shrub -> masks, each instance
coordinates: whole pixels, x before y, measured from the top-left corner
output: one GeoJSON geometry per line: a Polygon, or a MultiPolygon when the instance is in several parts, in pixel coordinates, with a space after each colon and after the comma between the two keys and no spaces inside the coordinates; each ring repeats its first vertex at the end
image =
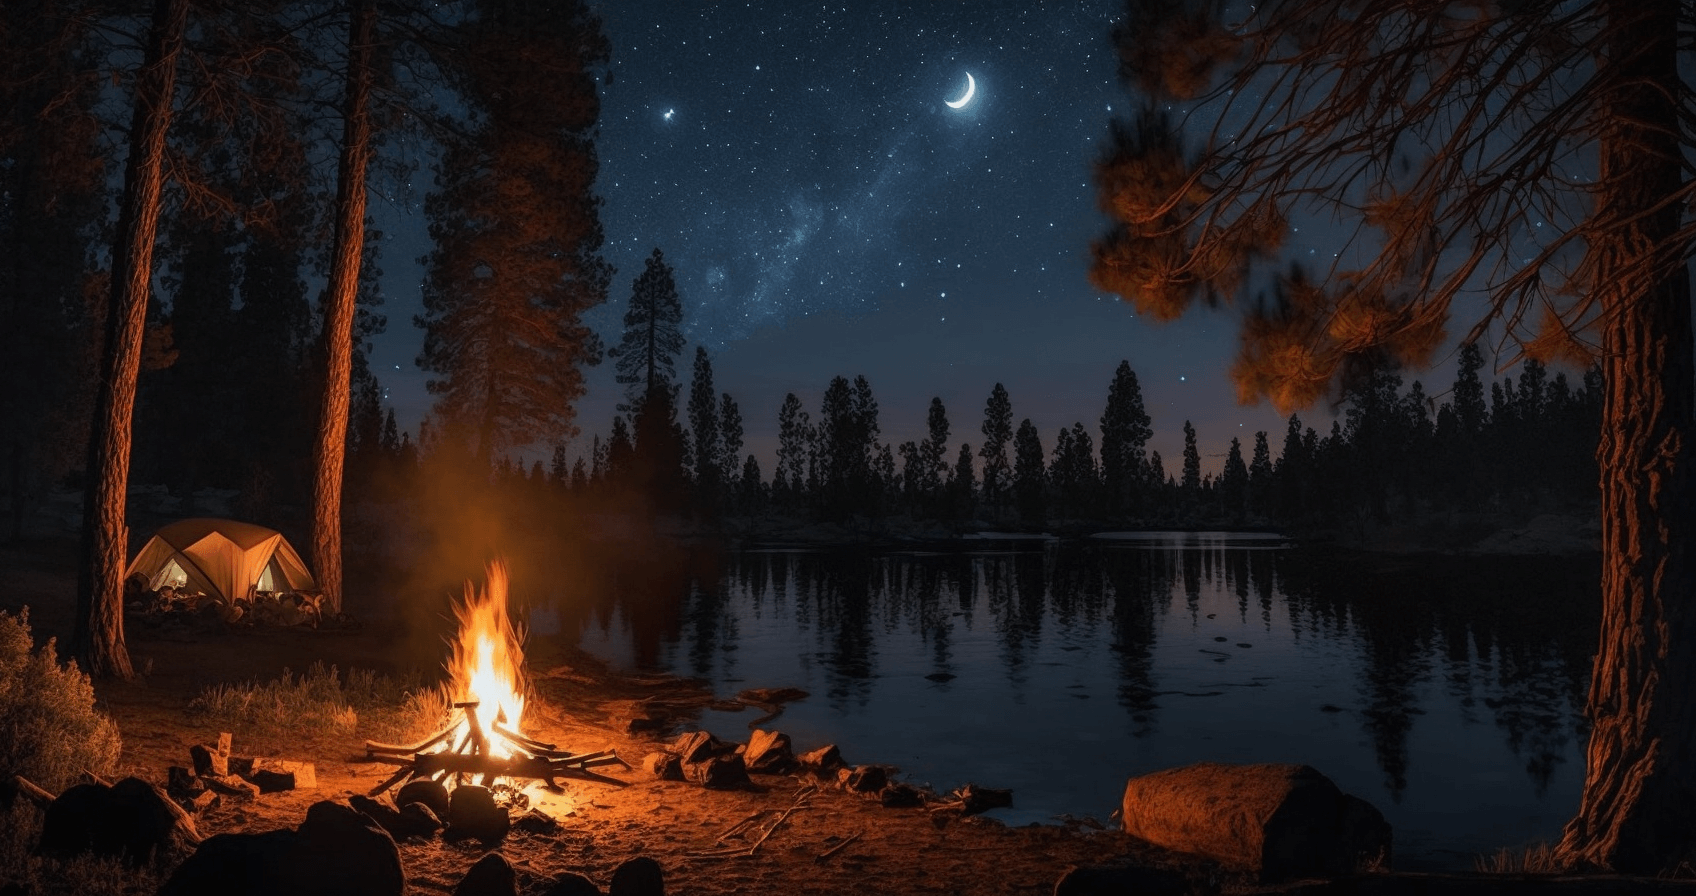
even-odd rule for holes
{"type": "Polygon", "coordinates": [[[25,609],[15,616],[0,610],[0,781],[19,774],[54,794],[71,785],[83,770],[107,777],[116,769],[121,744],[117,727],[111,718],[96,709],[91,680],[74,665],[57,663],[53,638],[35,649],[25,609]]]}

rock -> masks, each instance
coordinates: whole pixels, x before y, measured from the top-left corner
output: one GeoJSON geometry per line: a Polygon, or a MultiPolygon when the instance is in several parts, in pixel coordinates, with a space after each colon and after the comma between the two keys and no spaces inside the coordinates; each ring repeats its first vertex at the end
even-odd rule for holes
{"type": "Polygon", "coordinates": [[[670,751],[676,754],[685,764],[701,762],[716,756],[726,755],[734,750],[734,746],[725,744],[709,733],[702,731],[693,731],[681,735],[673,745],[670,751]]]}
{"type": "Polygon", "coordinates": [[[439,782],[427,779],[417,779],[403,785],[395,795],[394,800],[397,807],[404,811],[409,804],[420,803],[426,805],[437,818],[444,819],[448,816],[450,807],[450,794],[446,787],[439,782]]]}
{"type": "Polygon", "coordinates": [[[709,789],[733,789],[750,784],[745,763],[740,755],[710,757],[702,761],[682,764],[686,779],[709,789]]]}
{"type": "Polygon", "coordinates": [[[532,808],[511,824],[514,829],[533,834],[550,834],[559,830],[560,824],[554,817],[536,808],[532,808]]]}
{"type": "Polygon", "coordinates": [[[197,776],[206,777],[212,776],[221,777],[229,775],[228,760],[227,754],[219,754],[215,748],[201,744],[196,744],[188,748],[194,772],[197,776]]]}
{"type": "Polygon", "coordinates": [[[1134,865],[1094,865],[1073,868],[1064,874],[1056,884],[1053,891],[1054,896],[1119,896],[1133,893],[1139,896],[1184,896],[1192,891],[1186,876],[1178,871],[1134,865]]]}
{"type": "Polygon", "coordinates": [[[880,794],[880,802],[884,808],[908,808],[919,807],[924,804],[923,794],[913,786],[903,783],[889,783],[880,794]]]}
{"type": "Polygon", "coordinates": [[[407,818],[415,825],[419,831],[428,831],[420,836],[427,838],[444,827],[444,823],[429,806],[422,802],[407,803],[399,809],[401,815],[407,818]]]}
{"type": "Polygon", "coordinates": [[[261,793],[268,793],[300,789],[316,789],[315,767],[312,763],[262,758],[253,759],[252,767],[243,776],[259,788],[261,793]]]}
{"type": "Polygon", "coordinates": [[[258,786],[235,775],[216,776],[209,775],[201,777],[208,788],[223,795],[243,800],[249,800],[256,799],[260,793],[258,786]]]}
{"type": "Polygon", "coordinates": [[[441,826],[433,815],[426,817],[416,813],[403,812],[381,801],[361,795],[354,795],[348,798],[350,806],[375,822],[397,840],[403,840],[409,837],[430,838],[441,826]]]}
{"type": "Polygon", "coordinates": [[[794,687],[784,687],[780,688],[764,688],[743,690],[737,696],[737,700],[747,703],[760,704],[777,704],[805,699],[810,696],[809,692],[794,687]]]}
{"type": "Polygon", "coordinates": [[[679,781],[685,780],[681,760],[674,754],[666,752],[655,752],[647,755],[643,761],[643,766],[655,779],[679,781]]]}
{"type": "Polygon", "coordinates": [[[845,764],[836,745],[829,745],[802,754],[797,757],[798,762],[805,768],[821,775],[833,775],[836,770],[845,764]]]}
{"type": "Polygon", "coordinates": [[[1210,857],[1231,868],[1255,873],[1263,883],[1308,876],[1333,876],[1388,868],[1391,854],[1391,830],[1379,812],[1367,802],[1344,794],[1324,775],[1305,765],[1200,763],[1130,779],[1123,798],[1122,822],[1125,832],[1165,848],[1210,857]]]}
{"type": "Polygon", "coordinates": [[[453,891],[454,896],[517,896],[516,875],[510,863],[498,852],[491,852],[486,854],[473,865],[453,891]]]}
{"type": "Polygon", "coordinates": [[[221,834],[208,839],[178,868],[158,891],[159,896],[295,896],[308,893],[330,896],[403,896],[406,885],[398,851],[389,836],[350,807],[325,801],[312,805],[298,830],[277,830],[254,834],[221,834]]]}
{"type": "Polygon", "coordinates": [[[158,896],[228,896],[239,893],[249,896],[291,896],[308,891],[307,870],[299,865],[306,852],[296,831],[284,829],[260,833],[221,834],[206,839],[188,859],[178,866],[158,891],[158,896]]]}
{"type": "Polygon", "coordinates": [[[608,896],[664,896],[663,872],[660,865],[650,857],[638,856],[624,862],[615,869],[608,887],[608,896]]]}
{"type": "Polygon", "coordinates": [[[452,840],[474,838],[487,842],[494,842],[504,838],[510,829],[510,816],[507,808],[495,805],[492,793],[486,788],[478,785],[461,785],[451,793],[450,806],[446,819],[447,827],[443,834],[445,839],[452,840]]]}
{"type": "Polygon", "coordinates": [[[887,772],[882,766],[868,765],[849,769],[845,768],[838,771],[838,783],[846,790],[858,793],[871,793],[881,791],[888,782],[887,772]]]}
{"type": "Polygon", "coordinates": [[[106,857],[121,858],[131,867],[176,861],[201,840],[192,823],[157,786],[129,776],[108,787],[102,784],[80,784],[67,789],[47,807],[36,853],[55,858],[68,858],[87,852],[106,857]]]}
{"type": "Polygon", "coordinates": [[[955,792],[961,798],[963,815],[976,815],[991,809],[1011,807],[1014,803],[1011,789],[1001,789],[983,788],[971,783],[968,783],[955,792]]]}
{"type": "Polygon", "coordinates": [[[206,791],[206,785],[186,768],[178,766],[170,766],[167,770],[167,794],[180,800],[190,800],[206,791]]]}
{"type": "Polygon", "coordinates": [[[789,736],[779,732],[756,729],[752,732],[743,756],[748,772],[760,774],[786,774],[797,766],[789,736]]]}
{"type": "Polygon", "coordinates": [[[669,728],[671,723],[668,718],[645,715],[631,715],[618,718],[614,722],[614,728],[628,734],[651,734],[663,732],[669,728]]]}
{"type": "Polygon", "coordinates": [[[306,817],[297,830],[308,856],[305,863],[313,880],[313,887],[299,891],[346,896],[402,896],[406,890],[406,880],[398,849],[392,837],[373,821],[347,805],[321,800],[309,807],[306,817]]]}
{"type": "Polygon", "coordinates": [[[602,896],[600,889],[588,878],[573,872],[566,872],[556,879],[554,883],[542,892],[541,896],[602,896]]]}

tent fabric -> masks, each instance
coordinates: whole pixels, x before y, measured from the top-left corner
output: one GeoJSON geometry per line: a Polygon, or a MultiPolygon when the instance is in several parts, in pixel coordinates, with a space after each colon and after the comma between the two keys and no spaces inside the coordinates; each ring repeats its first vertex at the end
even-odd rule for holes
{"type": "Polygon", "coordinates": [[[144,545],[126,571],[126,578],[139,573],[148,578],[150,587],[157,588],[174,566],[186,577],[188,586],[207,594],[230,599],[247,596],[266,577],[274,590],[314,590],[318,585],[297,552],[279,532],[255,524],[216,518],[185,519],[162,528],[144,545]]]}

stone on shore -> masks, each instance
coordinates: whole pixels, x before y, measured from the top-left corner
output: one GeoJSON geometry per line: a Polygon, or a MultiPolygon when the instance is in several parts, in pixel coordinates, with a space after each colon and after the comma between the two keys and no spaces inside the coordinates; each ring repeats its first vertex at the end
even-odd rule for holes
{"type": "Polygon", "coordinates": [[[796,768],[796,761],[789,736],[780,732],[756,729],[752,732],[743,756],[748,772],[758,774],[785,774],[796,768]]]}
{"type": "Polygon", "coordinates": [[[474,863],[453,891],[453,896],[517,896],[516,874],[512,866],[505,857],[498,852],[490,852],[474,863]]]}
{"type": "Polygon", "coordinates": [[[1392,832],[1380,813],[1367,802],[1346,794],[1317,770],[1304,765],[1199,763],[1129,779],[1123,798],[1122,821],[1124,832],[1167,849],[1206,856],[1230,868],[1255,873],[1263,884],[1311,876],[1334,876],[1389,868],[1392,832]]]}

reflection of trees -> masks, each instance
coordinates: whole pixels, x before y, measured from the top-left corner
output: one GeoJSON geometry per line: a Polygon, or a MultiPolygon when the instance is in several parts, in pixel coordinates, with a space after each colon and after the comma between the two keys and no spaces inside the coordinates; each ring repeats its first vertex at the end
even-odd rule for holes
{"type": "MultiPolygon", "coordinates": [[[[1154,712],[1158,707],[1152,671],[1156,629],[1155,608],[1157,600],[1163,604],[1173,590],[1173,569],[1169,564],[1172,551],[1106,550],[1100,553],[1100,565],[1113,594],[1110,620],[1114,637],[1111,648],[1116,654],[1119,675],[1118,700],[1128,711],[1134,724],[1133,733],[1140,738],[1155,731],[1154,712]]],[[[1184,570],[1187,581],[1192,551],[1184,551],[1184,570]]]]}
{"type": "Polygon", "coordinates": [[[826,558],[809,555],[799,565],[801,570],[811,569],[816,583],[810,595],[816,621],[815,637],[820,649],[820,657],[827,672],[827,698],[838,708],[851,700],[863,706],[869,697],[877,652],[872,624],[874,600],[872,566],[875,559],[862,554],[854,554],[836,562],[823,562],[826,558]]]}
{"type": "Polygon", "coordinates": [[[1587,689],[1590,652],[1596,640],[1598,603],[1594,559],[1538,558],[1432,558],[1393,560],[1291,552],[1281,559],[1280,574],[1293,619],[1304,617],[1316,628],[1350,620],[1362,647],[1364,720],[1393,796],[1406,784],[1408,737],[1417,714],[1416,687],[1431,678],[1433,661],[1443,662],[1446,691],[1460,701],[1468,719],[1478,689],[1512,750],[1525,761],[1527,773],[1541,794],[1566,754],[1587,689]]]}

